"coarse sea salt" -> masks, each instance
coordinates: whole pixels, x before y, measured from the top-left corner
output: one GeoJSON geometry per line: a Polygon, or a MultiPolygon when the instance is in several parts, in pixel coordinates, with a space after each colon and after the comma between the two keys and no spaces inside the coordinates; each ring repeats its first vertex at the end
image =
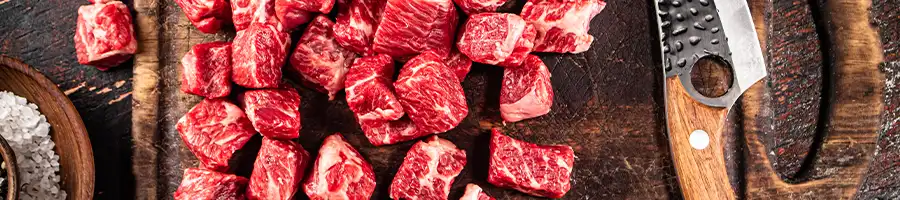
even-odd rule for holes
{"type": "Polygon", "coordinates": [[[59,163],[59,157],[54,151],[55,144],[49,135],[50,125],[47,121],[45,116],[40,113],[36,105],[28,103],[26,99],[18,96],[10,92],[0,91],[0,134],[9,144],[15,153],[16,157],[16,162],[19,168],[19,184],[20,188],[19,199],[26,200],[34,199],[38,200],[65,199],[67,195],[65,191],[60,188],[59,163]]]}

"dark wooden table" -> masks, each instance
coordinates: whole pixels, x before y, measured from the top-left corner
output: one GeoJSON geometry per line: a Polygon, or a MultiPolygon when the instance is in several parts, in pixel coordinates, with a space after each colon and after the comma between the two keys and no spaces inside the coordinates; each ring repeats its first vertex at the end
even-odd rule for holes
{"type": "MultiPolygon", "coordinates": [[[[766,34],[762,35],[771,75],[762,88],[757,89],[764,97],[751,95],[744,99],[744,103],[753,103],[754,98],[768,100],[763,113],[757,116],[760,107],[746,106],[739,108],[732,117],[745,126],[752,117],[767,117],[774,119],[764,124],[771,129],[736,126],[738,137],[733,137],[736,145],[731,147],[737,169],[736,173],[748,175],[740,184],[746,194],[760,198],[812,198],[799,193],[811,191],[813,195],[836,198],[847,192],[840,187],[850,188],[859,199],[900,199],[900,0],[873,0],[872,4],[858,0],[816,0],[810,1],[788,0],[752,0],[754,14],[766,34]],[[875,117],[865,121],[841,121],[846,111],[855,109],[843,107],[857,101],[880,101],[875,117]],[[864,31],[866,25],[877,33],[880,44],[872,45],[849,33],[864,31]],[[792,183],[805,183],[811,187],[799,188],[771,183],[766,175],[772,169],[777,177],[792,183]],[[876,85],[859,92],[846,87],[848,81],[870,81],[876,85]],[[873,60],[884,60],[875,69],[863,72],[851,71],[873,60]],[[847,169],[856,169],[863,177],[856,179],[848,178],[847,169]],[[874,49],[879,52],[873,54],[857,55],[853,51],[874,49]],[[858,180],[858,183],[823,183],[831,180],[858,180]],[[853,79],[854,73],[871,73],[875,76],[853,79]],[[863,141],[848,140],[834,137],[854,138],[863,133],[863,141]],[[851,131],[834,127],[855,127],[851,131]]],[[[0,53],[20,59],[44,73],[67,93],[80,112],[90,133],[97,168],[96,199],[134,199],[134,179],[131,172],[131,111],[132,71],[130,62],[106,72],[76,63],[72,39],[78,6],[88,3],[82,0],[13,0],[0,2],[0,53]]],[[[668,157],[660,156],[655,160],[611,160],[608,167],[632,171],[620,180],[607,176],[609,187],[595,188],[613,198],[678,196],[672,182],[659,186],[639,186],[628,184],[634,180],[654,179],[655,174],[642,174],[634,169],[667,162],[668,157]],[[669,193],[669,195],[650,195],[657,192],[669,193]],[[654,188],[644,192],[637,191],[648,187],[654,188]]],[[[613,5],[620,1],[609,0],[613,5]]],[[[612,91],[622,88],[607,88],[612,91]]]]}

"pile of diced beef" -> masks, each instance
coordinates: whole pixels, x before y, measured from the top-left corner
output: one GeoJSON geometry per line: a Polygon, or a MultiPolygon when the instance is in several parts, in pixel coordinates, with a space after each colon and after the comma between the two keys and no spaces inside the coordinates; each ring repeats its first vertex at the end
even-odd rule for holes
{"type": "MultiPolygon", "coordinates": [[[[468,114],[468,105],[462,84],[474,62],[501,67],[505,70],[499,97],[500,115],[505,122],[515,122],[548,114],[553,103],[553,93],[550,70],[534,52],[579,53],[589,48],[594,38],[587,33],[591,19],[605,7],[603,0],[529,0],[519,14],[497,12],[512,3],[504,0],[232,0],[175,0],[192,24],[201,32],[214,33],[231,23],[237,31],[234,41],[197,44],[181,60],[181,91],[206,97],[179,120],[177,127],[184,143],[200,162],[198,167],[185,170],[184,179],[175,194],[175,199],[291,199],[301,191],[312,199],[370,199],[376,184],[373,168],[359,152],[338,133],[325,137],[315,160],[296,140],[309,140],[301,135],[301,95],[286,79],[326,94],[334,101],[342,92],[362,131],[372,145],[381,146],[425,138],[412,146],[390,184],[390,197],[394,199],[447,199],[453,182],[466,165],[466,151],[435,135],[450,131],[462,123],[468,114]],[[258,133],[264,137],[250,179],[230,174],[232,155],[258,133]],[[290,33],[304,24],[302,35],[292,49],[290,33]],[[337,19],[328,18],[335,11],[337,19]],[[457,6],[468,16],[460,15],[457,6]]],[[[495,186],[514,189],[530,195],[554,198],[562,197],[570,188],[569,178],[574,162],[574,151],[568,146],[542,146],[514,139],[493,128],[490,146],[489,182],[495,186]]],[[[123,4],[113,1],[83,7],[79,12],[79,33],[76,37],[79,59],[98,66],[115,66],[134,53],[134,47],[108,35],[127,36],[134,41],[130,23],[111,22],[97,15],[123,15],[118,18],[131,21],[123,4]],[[95,36],[103,31],[108,37],[95,36]]],[[[477,185],[469,184],[462,199],[492,199],[477,185]]]]}

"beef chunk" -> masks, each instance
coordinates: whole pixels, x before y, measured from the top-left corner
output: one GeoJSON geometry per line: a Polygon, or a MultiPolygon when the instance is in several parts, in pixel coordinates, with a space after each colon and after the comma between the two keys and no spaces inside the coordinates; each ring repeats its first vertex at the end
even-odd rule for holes
{"type": "Polygon", "coordinates": [[[586,51],[590,46],[594,38],[588,32],[590,21],[598,14],[602,11],[606,4],[603,0],[578,0],[568,1],[546,0],[529,0],[525,5],[521,13],[522,18],[526,21],[533,24],[538,32],[533,51],[538,52],[579,53],[586,51]]]}
{"type": "Polygon", "coordinates": [[[256,160],[254,166],[247,192],[248,199],[288,200],[293,199],[302,179],[303,179],[306,168],[310,161],[310,155],[303,148],[300,144],[290,141],[264,138],[256,160]]]}
{"type": "Polygon", "coordinates": [[[410,60],[400,71],[399,78],[394,84],[397,94],[404,109],[420,131],[431,133],[438,133],[445,132],[456,127],[468,113],[468,109],[465,95],[456,75],[443,63],[443,58],[430,50],[410,60]]]}
{"type": "Polygon", "coordinates": [[[274,89],[267,89],[251,90],[246,92],[240,96],[242,106],[245,110],[248,117],[257,131],[266,137],[281,139],[291,139],[298,138],[301,127],[301,117],[299,109],[301,102],[301,97],[296,90],[287,86],[282,86],[282,88],[274,89]]]}
{"type": "Polygon", "coordinates": [[[502,87],[500,93],[500,109],[502,118],[508,122],[514,122],[543,115],[549,112],[553,103],[554,95],[550,79],[551,75],[547,67],[539,57],[532,55],[528,55],[525,62],[521,67],[505,69],[502,87]]]}
{"type": "Polygon", "coordinates": [[[286,31],[295,29],[295,28],[312,20],[314,16],[313,12],[306,11],[295,8],[292,0],[275,0],[275,11],[276,17],[280,20],[284,27],[286,31]]]}
{"type": "Polygon", "coordinates": [[[346,99],[351,110],[355,113],[358,121],[369,121],[373,120],[384,121],[397,120],[405,114],[399,102],[395,96],[391,84],[394,71],[394,63],[390,56],[384,54],[380,54],[375,56],[364,57],[356,60],[347,75],[346,84],[346,99]]]}
{"type": "Polygon", "coordinates": [[[376,31],[377,25],[381,18],[385,2],[384,0],[351,0],[345,5],[339,4],[339,9],[335,25],[333,29],[335,38],[340,45],[349,50],[362,54],[369,54],[372,50],[372,45],[373,37],[376,31]]]}
{"type": "Polygon", "coordinates": [[[326,137],[318,153],[318,157],[315,162],[311,173],[304,183],[303,189],[308,196],[313,200],[336,199],[363,200],[370,199],[375,187],[375,176],[372,166],[349,144],[345,140],[338,132],[330,136],[326,137]]]}
{"type": "Polygon", "coordinates": [[[332,31],[333,22],[322,14],[314,19],[312,23],[307,27],[305,33],[299,40],[290,61],[291,67],[290,71],[297,77],[301,78],[311,84],[316,88],[327,92],[330,100],[333,100],[336,94],[340,91],[344,89],[345,76],[350,66],[357,57],[355,53],[345,49],[338,45],[334,38],[332,31]]]}
{"type": "Polygon", "coordinates": [[[423,141],[414,144],[405,157],[403,162],[393,180],[390,189],[390,197],[393,199],[447,199],[453,179],[462,171],[466,163],[466,155],[465,151],[458,149],[452,142],[433,136],[423,141]]]}
{"type": "Polygon", "coordinates": [[[282,67],[285,61],[290,43],[290,37],[287,33],[281,32],[281,25],[277,23],[254,23],[246,29],[237,32],[232,45],[232,55],[233,71],[232,80],[237,84],[249,88],[275,88],[281,83],[282,75],[282,67]]]}
{"type": "Polygon", "coordinates": [[[270,20],[274,15],[275,11],[274,2],[276,0],[230,0],[230,2],[232,13],[232,18],[235,29],[239,32],[248,28],[253,21],[261,21],[267,23],[273,23],[277,21],[270,20]]]}
{"type": "Polygon", "coordinates": [[[370,143],[376,146],[389,145],[412,140],[424,136],[430,135],[431,133],[420,131],[408,117],[404,117],[397,120],[387,121],[372,120],[370,121],[361,121],[360,125],[370,143]]]}
{"type": "Polygon", "coordinates": [[[186,16],[197,29],[205,33],[215,33],[220,29],[223,23],[230,23],[231,17],[231,12],[229,2],[225,0],[174,0],[179,5],[186,16]]]}
{"type": "Polygon", "coordinates": [[[105,70],[118,65],[130,59],[137,49],[137,41],[134,35],[131,15],[126,5],[118,1],[111,1],[109,2],[100,2],[90,5],[81,6],[78,10],[78,15],[76,33],[74,37],[77,58],[79,63],[94,66],[101,70],[105,70]]]}
{"type": "Polygon", "coordinates": [[[535,196],[554,198],[562,198],[570,188],[570,177],[574,160],[574,152],[570,146],[558,145],[538,145],[514,139],[505,135],[495,128],[492,132],[490,147],[490,165],[488,175],[488,182],[499,187],[510,188],[535,196]]]}
{"type": "Polygon", "coordinates": [[[469,183],[466,188],[464,195],[459,199],[462,200],[493,200],[495,199],[483,192],[482,188],[475,184],[469,183]]]}
{"type": "Polygon", "coordinates": [[[479,14],[477,13],[497,12],[501,7],[511,1],[509,0],[453,0],[466,14],[470,15],[479,14]]]}
{"type": "Polygon", "coordinates": [[[310,12],[316,12],[326,14],[330,13],[335,3],[335,0],[275,0],[281,2],[277,3],[284,6],[286,10],[298,10],[310,12]]]}
{"type": "Polygon", "coordinates": [[[474,15],[469,18],[464,26],[457,46],[461,52],[474,61],[477,62],[505,67],[516,67],[520,66],[525,58],[531,51],[536,32],[533,26],[525,22],[522,18],[515,14],[495,13],[483,13],[474,15]]]}
{"type": "Polygon", "coordinates": [[[205,99],[192,108],[188,113],[179,120],[176,126],[185,145],[198,159],[201,163],[203,168],[219,171],[226,171],[228,168],[228,161],[234,152],[241,148],[256,132],[254,131],[251,123],[240,108],[224,99],[205,99]]]}
{"type": "Polygon", "coordinates": [[[248,182],[246,178],[234,175],[194,168],[189,168],[184,171],[182,183],[174,194],[174,200],[205,200],[209,199],[224,200],[240,200],[245,199],[244,190],[248,182]]]}
{"type": "Polygon", "coordinates": [[[184,56],[181,61],[182,65],[181,88],[182,92],[203,96],[209,98],[215,98],[229,96],[231,88],[231,42],[211,42],[194,45],[191,51],[184,56]]]}
{"type": "Polygon", "coordinates": [[[445,58],[444,61],[447,65],[454,73],[458,78],[460,82],[463,82],[471,69],[472,64],[473,64],[471,60],[465,55],[454,49],[451,53],[449,57],[445,58]]]}
{"type": "Polygon", "coordinates": [[[454,36],[458,22],[458,14],[452,0],[387,0],[382,17],[375,35],[373,48],[375,52],[387,54],[397,59],[410,57],[428,50],[434,50],[442,57],[449,55],[454,40],[454,36]]]}

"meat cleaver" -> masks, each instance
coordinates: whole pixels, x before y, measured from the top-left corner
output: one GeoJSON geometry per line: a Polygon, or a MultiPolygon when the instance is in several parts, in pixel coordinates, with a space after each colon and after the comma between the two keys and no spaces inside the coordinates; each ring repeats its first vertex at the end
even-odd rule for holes
{"type": "Polygon", "coordinates": [[[662,66],[665,72],[665,104],[668,138],[681,190],[686,199],[711,199],[718,200],[735,199],[736,196],[727,176],[723,150],[723,126],[727,113],[742,93],[766,75],[765,64],[748,5],[745,0],[653,0],[656,5],[661,42],[662,66]],[[719,85],[719,91],[712,87],[699,87],[698,85],[719,85]]]}

